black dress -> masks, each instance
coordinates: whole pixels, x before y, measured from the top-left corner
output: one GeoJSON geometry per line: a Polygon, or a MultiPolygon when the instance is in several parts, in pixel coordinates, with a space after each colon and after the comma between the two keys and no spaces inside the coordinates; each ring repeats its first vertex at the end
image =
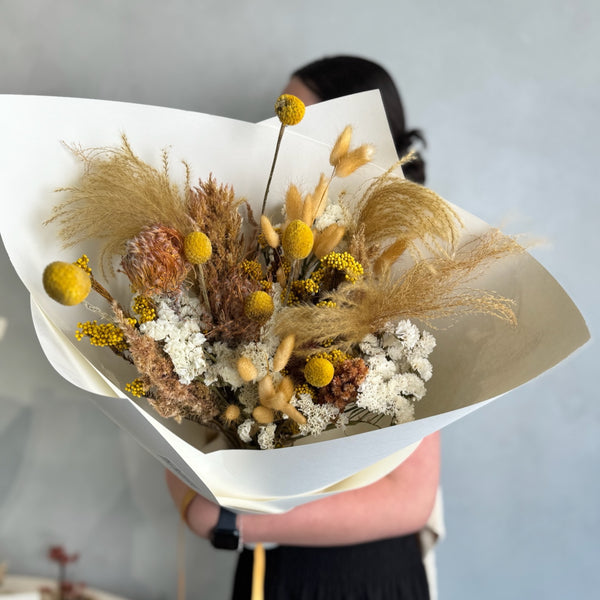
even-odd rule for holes
{"type": "MultiPolygon", "coordinates": [[[[429,591],[417,536],[411,535],[350,546],[318,547],[302,547],[280,546],[266,552],[265,600],[429,600],[429,591]]],[[[253,551],[246,549],[241,553],[236,570],[232,600],[250,600],[253,557],[253,551]]]]}

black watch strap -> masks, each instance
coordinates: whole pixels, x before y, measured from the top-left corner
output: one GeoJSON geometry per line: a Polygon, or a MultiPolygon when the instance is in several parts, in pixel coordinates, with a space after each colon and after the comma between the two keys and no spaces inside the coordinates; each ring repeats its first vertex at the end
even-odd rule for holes
{"type": "Polygon", "coordinates": [[[237,514],[221,506],[217,524],[211,532],[210,539],[212,546],[219,549],[237,550],[241,549],[241,536],[236,524],[237,514]]]}

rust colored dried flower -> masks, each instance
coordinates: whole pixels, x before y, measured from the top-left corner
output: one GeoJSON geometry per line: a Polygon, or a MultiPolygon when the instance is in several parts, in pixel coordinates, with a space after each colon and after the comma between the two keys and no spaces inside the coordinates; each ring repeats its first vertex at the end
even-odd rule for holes
{"type": "Polygon", "coordinates": [[[149,296],[161,293],[177,291],[185,279],[190,267],[184,256],[184,237],[175,229],[161,225],[154,225],[143,228],[140,233],[126,242],[126,251],[121,262],[122,270],[129,278],[133,288],[136,292],[149,296]]]}
{"type": "Polygon", "coordinates": [[[323,403],[334,404],[338,409],[343,410],[346,405],[356,399],[357,389],[364,380],[369,369],[362,358],[355,358],[346,360],[336,367],[334,376],[330,384],[319,390],[318,400],[323,403]]]}

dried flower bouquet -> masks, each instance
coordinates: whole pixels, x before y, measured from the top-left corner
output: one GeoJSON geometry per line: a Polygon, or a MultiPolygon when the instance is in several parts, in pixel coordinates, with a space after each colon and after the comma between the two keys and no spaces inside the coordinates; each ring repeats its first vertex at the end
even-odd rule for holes
{"type": "MultiPolygon", "coordinates": [[[[275,448],[293,444],[296,438],[358,423],[402,423],[414,419],[414,404],[426,394],[425,383],[433,376],[429,356],[435,346],[435,337],[412,322],[431,323],[435,318],[478,312],[516,323],[511,300],[488,291],[466,288],[470,281],[491,262],[523,250],[514,240],[493,230],[459,246],[460,218],[439,195],[394,173],[409,156],[371,180],[352,198],[330,192],[332,182],[352,175],[370,162],[375,150],[370,144],[352,145],[352,126],[346,126],[333,144],[329,157],[330,175],[315,173],[315,187],[303,192],[292,182],[286,190],[281,215],[268,218],[268,183],[258,221],[247,201],[237,196],[233,187],[210,176],[196,184],[191,181],[192,166],[187,166],[183,190],[170,180],[168,152],[162,153],[162,168],[156,169],[138,158],[124,136],[120,148],[71,149],[83,163],[83,174],[76,185],[60,190],[68,195],[47,223],[59,223],[60,237],[67,247],[100,239],[102,275],[115,276],[114,259],[131,284],[132,297],[126,305],[118,303],[92,273],[85,255],[73,263],[53,262],[44,270],[44,287],[50,296],[66,306],[85,301],[92,288],[109,303],[112,313],[103,320],[80,322],[75,336],[106,347],[133,364],[140,375],[124,387],[133,396],[144,396],[163,417],[194,420],[224,433],[232,447],[275,448]]],[[[305,107],[295,96],[283,95],[275,105],[281,124],[278,148],[285,128],[301,121],[305,107]]],[[[269,179],[276,166],[277,150],[269,179]]]]}
{"type": "Polygon", "coordinates": [[[155,456],[201,494],[233,509],[275,513],[323,496],[367,484],[400,464],[423,438],[554,366],[590,337],[579,311],[553,278],[509,238],[429,190],[406,181],[393,168],[397,161],[378,94],[366,93],[311,106],[298,126],[278,121],[254,124],[170,109],[93,100],[0,95],[0,123],[6,142],[0,146],[2,215],[0,230],[10,259],[30,293],[33,323],[42,348],[59,375],[92,394],[88,397],[155,456]],[[50,259],[61,261],[47,272],[46,288],[74,307],[59,305],[46,294],[40,276],[50,259]],[[49,215],[59,184],[68,186],[54,215],[49,215]],[[82,148],[60,149],[60,139],[77,140],[82,148]],[[173,157],[188,159],[190,166],[168,165],[173,157]],[[71,247],[61,249],[57,230],[71,247]],[[128,141],[114,145],[124,130],[128,141]],[[214,442],[225,439],[230,450],[214,442]]]}

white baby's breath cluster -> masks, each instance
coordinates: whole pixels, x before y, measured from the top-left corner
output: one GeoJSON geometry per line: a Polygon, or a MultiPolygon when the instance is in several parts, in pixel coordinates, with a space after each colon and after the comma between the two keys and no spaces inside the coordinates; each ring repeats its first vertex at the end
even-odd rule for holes
{"type": "Polygon", "coordinates": [[[359,387],[356,403],[357,406],[378,414],[391,416],[396,424],[414,419],[414,403],[426,394],[425,384],[432,376],[432,367],[428,357],[435,346],[435,338],[428,331],[420,332],[418,328],[408,320],[403,320],[396,325],[388,324],[381,335],[368,334],[359,345],[363,358],[368,367],[368,372],[364,381],[359,387]]]}

